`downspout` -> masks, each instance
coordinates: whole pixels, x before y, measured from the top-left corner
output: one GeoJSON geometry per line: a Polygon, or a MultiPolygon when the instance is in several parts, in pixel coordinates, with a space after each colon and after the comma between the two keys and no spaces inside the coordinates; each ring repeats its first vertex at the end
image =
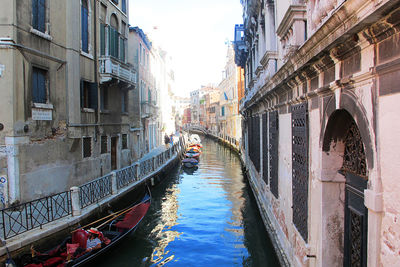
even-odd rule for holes
{"type": "Polygon", "coordinates": [[[100,112],[99,114],[100,105],[99,101],[100,91],[100,87],[98,83],[98,68],[97,39],[97,1],[94,1],[94,51],[94,81],[97,85],[97,94],[98,98],[97,99],[97,108],[95,111],[96,121],[94,137],[94,140],[96,143],[97,139],[97,133],[99,132],[98,127],[99,122],[99,118],[100,112]]]}

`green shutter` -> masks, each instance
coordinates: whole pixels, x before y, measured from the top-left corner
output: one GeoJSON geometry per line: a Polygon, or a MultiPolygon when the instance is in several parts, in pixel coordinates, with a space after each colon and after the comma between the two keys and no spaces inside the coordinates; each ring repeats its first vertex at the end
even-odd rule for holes
{"type": "Polygon", "coordinates": [[[106,25],[102,24],[100,26],[100,53],[101,55],[105,55],[105,26],[106,25]]]}

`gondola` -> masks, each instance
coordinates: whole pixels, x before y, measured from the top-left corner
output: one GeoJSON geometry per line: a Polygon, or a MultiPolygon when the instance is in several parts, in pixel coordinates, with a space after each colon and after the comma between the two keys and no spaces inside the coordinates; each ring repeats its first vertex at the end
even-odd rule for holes
{"type": "Polygon", "coordinates": [[[84,250],[86,247],[86,242],[89,234],[83,229],[77,229],[59,245],[46,253],[31,252],[33,254],[37,253],[37,255],[32,255],[31,261],[24,264],[21,266],[32,267],[63,266],[67,267],[74,266],[81,266],[88,263],[97,258],[102,254],[114,246],[122,239],[130,233],[135,232],[138,226],[146,214],[151,204],[151,194],[150,189],[146,186],[146,193],[139,203],[123,210],[105,217],[105,221],[99,226],[97,228],[101,233],[101,237],[102,245],[100,249],[82,253],[75,256],[67,251],[75,244],[75,250],[78,245],[84,250]]]}
{"type": "Polygon", "coordinates": [[[193,158],[186,158],[182,160],[182,163],[184,167],[191,168],[196,167],[198,165],[199,161],[193,158]]]}

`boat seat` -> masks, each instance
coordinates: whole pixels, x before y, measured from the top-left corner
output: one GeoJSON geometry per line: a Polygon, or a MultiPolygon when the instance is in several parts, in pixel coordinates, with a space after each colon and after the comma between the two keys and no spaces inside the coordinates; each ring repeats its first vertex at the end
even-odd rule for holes
{"type": "Polygon", "coordinates": [[[72,234],[72,243],[79,243],[79,247],[86,249],[87,240],[88,238],[88,234],[85,230],[81,229],[80,229],[76,231],[72,234]]]}
{"type": "Polygon", "coordinates": [[[122,221],[120,221],[115,225],[120,232],[130,229],[138,224],[142,218],[143,218],[147,211],[150,205],[150,203],[144,203],[136,206],[131,210],[127,213],[122,221]]]}

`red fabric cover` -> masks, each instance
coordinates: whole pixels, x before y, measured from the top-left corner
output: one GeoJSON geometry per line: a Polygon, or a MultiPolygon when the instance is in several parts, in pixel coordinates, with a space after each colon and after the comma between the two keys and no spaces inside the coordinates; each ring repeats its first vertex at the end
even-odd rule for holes
{"type": "Polygon", "coordinates": [[[67,244],[67,255],[70,254],[68,255],[73,255],[77,249],[80,245],[79,243],[75,243],[73,244],[67,244]]]}
{"type": "Polygon", "coordinates": [[[79,243],[79,247],[86,249],[87,240],[88,238],[88,234],[85,230],[81,229],[75,231],[72,236],[72,243],[79,243]]]}
{"type": "Polygon", "coordinates": [[[132,228],[137,225],[139,221],[143,218],[147,211],[150,205],[150,203],[143,203],[138,205],[133,208],[126,214],[125,215],[124,219],[116,224],[116,227],[121,230],[128,229],[132,228]]]}
{"type": "Polygon", "coordinates": [[[27,267],[42,267],[44,266],[40,263],[41,264],[32,264],[34,263],[26,265],[24,266],[27,267]]]}
{"type": "Polygon", "coordinates": [[[54,257],[52,258],[51,258],[47,260],[43,263],[43,267],[47,267],[56,266],[63,262],[64,260],[63,258],[59,257],[54,257]]]}

